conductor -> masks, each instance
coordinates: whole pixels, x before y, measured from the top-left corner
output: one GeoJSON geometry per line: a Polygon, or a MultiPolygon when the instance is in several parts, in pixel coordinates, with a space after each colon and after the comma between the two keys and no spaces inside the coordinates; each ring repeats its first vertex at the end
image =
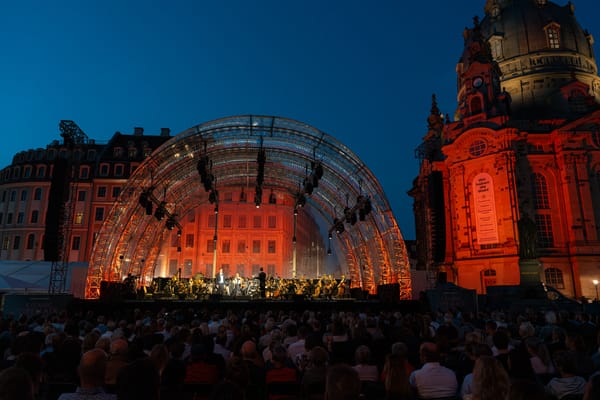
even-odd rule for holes
{"type": "Polygon", "coordinates": [[[259,283],[260,297],[265,299],[266,295],[266,274],[263,269],[262,266],[258,275],[259,283]]]}

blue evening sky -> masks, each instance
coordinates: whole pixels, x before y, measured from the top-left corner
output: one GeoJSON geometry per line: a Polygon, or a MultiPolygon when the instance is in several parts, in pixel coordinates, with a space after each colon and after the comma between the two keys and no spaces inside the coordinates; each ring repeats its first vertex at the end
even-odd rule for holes
{"type": "MultiPolygon", "coordinates": [[[[381,0],[247,0],[197,1],[115,0],[39,1],[23,0],[3,3],[0,15],[0,112],[4,141],[0,149],[0,168],[9,165],[15,152],[44,146],[59,138],[58,122],[62,119],[73,119],[90,138],[105,142],[117,131],[131,134],[135,126],[144,127],[146,133],[158,134],[160,127],[169,127],[174,135],[196,124],[223,117],[244,114],[273,115],[300,120],[330,134],[351,148],[379,178],[405,239],[415,238],[411,198],[406,194],[419,168],[413,153],[425,133],[432,93],[436,93],[441,111],[453,115],[456,103],[455,65],[462,50],[462,30],[471,25],[474,14],[482,17],[485,0],[437,0],[423,1],[381,0]]],[[[575,0],[576,14],[582,26],[600,40],[597,0],[575,0]]]]}

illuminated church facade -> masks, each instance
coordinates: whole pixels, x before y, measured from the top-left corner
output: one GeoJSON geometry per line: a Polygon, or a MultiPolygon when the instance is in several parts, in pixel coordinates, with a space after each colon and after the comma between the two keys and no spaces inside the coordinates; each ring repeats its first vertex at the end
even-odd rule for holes
{"type": "Polygon", "coordinates": [[[593,37],[576,22],[574,4],[562,6],[545,0],[488,0],[485,5],[485,17],[480,21],[476,18],[472,28],[464,30],[464,50],[457,65],[457,107],[454,119],[442,114],[433,98],[427,133],[417,151],[421,169],[408,194],[413,197],[417,232],[418,268],[483,294],[489,286],[541,281],[571,296],[592,298],[596,296],[594,281],[600,280],[600,80],[593,50],[593,37]]]}

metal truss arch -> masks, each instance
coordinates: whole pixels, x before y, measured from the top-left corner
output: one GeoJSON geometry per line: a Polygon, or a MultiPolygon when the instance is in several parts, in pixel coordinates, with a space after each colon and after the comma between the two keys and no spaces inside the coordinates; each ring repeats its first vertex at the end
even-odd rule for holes
{"type": "Polygon", "coordinates": [[[323,176],[314,192],[307,199],[306,210],[315,218],[323,235],[327,235],[335,218],[343,218],[343,210],[349,203],[354,204],[359,196],[368,196],[373,210],[363,221],[347,227],[347,234],[333,235],[332,243],[341,256],[341,271],[355,282],[363,282],[368,275],[371,288],[383,283],[401,283],[403,298],[410,297],[410,279],[408,259],[404,242],[380,183],[371,171],[350,149],[330,135],[302,122],[278,117],[246,115],[220,119],[194,126],[175,136],[154,151],[132,174],[97,236],[90,261],[85,297],[98,298],[101,280],[118,280],[123,273],[131,272],[140,274],[144,283],[152,279],[153,265],[157,256],[157,242],[163,239],[164,225],[150,215],[137,203],[143,191],[151,191],[156,198],[165,203],[168,212],[182,215],[197,206],[208,202],[208,194],[201,185],[196,165],[203,155],[210,160],[216,188],[227,187],[254,188],[258,151],[263,148],[266,154],[264,185],[266,189],[284,190],[293,195],[302,189],[301,184],[315,162],[323,166],[323,176]],[[364,275],[358,268],[368,268],[364,275]]]}

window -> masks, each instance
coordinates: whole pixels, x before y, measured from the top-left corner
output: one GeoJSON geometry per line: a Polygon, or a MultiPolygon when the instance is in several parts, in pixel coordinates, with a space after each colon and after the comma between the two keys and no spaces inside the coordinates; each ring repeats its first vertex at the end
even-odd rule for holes
{"type": "Polygon", "coordinates": [[[267,274],[271,276],[274,276],[276,273],[275,269],[275,265],[273,264],[268,264],[267,267],[267,274]]]}
{"type": "Polygon", "coordinates": [[[238,221],[238,228],[246,228],[247,224],[247,219],[246,215],[240,215],[238,221]]]}
{"type": "Polygon", "coordinates": [[[39,166],[37,169],[37,177],[41,178],[45,177],[45,174],[46,170],[45,166],[39,166]]]}
{"type": "Polygon", "coordinates": [[[9,248],[9,239],[8,237],[4,237],[2,247],[3,250],[8,250],[9,248]]]}
{"type": "Polygon", "coordinates": [[[268,216],[268,227],[271,229],[275,229],[277,224],[276,225],[276,220],[277,220],[276,216],[268,216]]]}
{"type": "Polygon", "coordinates": [[[34,248],[35,240],[35,235],[33,234],[28,234],[27,238],[26,249],[29,250],[33,249],[34,248]]]}
{"type": "Polygon", "coordinates": [[[257,276],[260,271],[260,264],[253,264],[252,267],[252,276],[257,276]]]}
{"type": "Polygon", "coordinates": [[[222,243],[222,253],[230,253],[230,240],[223,240],[222,243]]]}
{"type": "Polygon", "coordinates": [[[42,193],[42,189],[40,188],[36,188],[34,191],[34,200],[41,200],[42,193]]]}
{"type": "Polygon", "coordinates": [[[1,211],[0,213],[0,224],[2,224],[3,217],[3,213],[1,211]]]}
{"type": "Polygon", "coordinates": [[[563,274],[561,270],[557,268],[547,268],[545,271],[545,280],[547,285],[552,286],[558,289],[564,289],[565,287],[564,285],[563,274]]]}
{"type": "Polygon", "coordinates": [[[276,241],[274,240],[269,240],[268,243],[268,253],[271,254],[275,254],[276,252],[276,241]]]}
{"type": "Polygon", "coordinates": [[[81,202],[85,201],[86,197],[86,191],[82,190],[80,191],[78,191],[78,201],[82,201],[81,202]]]}
{"type": "Polygon", "coordinates": [[[179,237],[175,234],[172,232],[170,237],[171,239],[171,247],[179,247],[179,237]]]}
{"type": "Polygon", "coordinates": [[[208,228],[213,228],[215,227],[216,215],[214,214],[210,214],[208,218],[208,228]]]}
{"type": "Polygon", "coordinates": [[[195,214],[193,210],[187,213],[187,221],[190,222],[195,222],[195,214]]]}
{"type": "Polygon", "coordinates": [[[261,228],[262,223],[262,219],[260,215],[258,215],[253,217],[253,227],[256,228],[261,228]]]}
{"type": "Polygon", "coordinates": [[[185,277],[191,277],[193,269],[193,263],[191,259],[185,259],[184,262],[184,268],[183,273],[185,277]]]}
{"type": "Polygon", "coordinates": [[[12,213],[8,213],[7,215],[7,219],[6,223],[8,224],[12,224],[13,220],[13,215],[12,213]]]}
{"type": "Polygon", "coordinates": [[[83,223],[83,213],[81,212],[79,212],[75,214],[74,223],[79,225],[83,223]]]}
{"type": "Polygon", "coordinates": [[[5,202],[6,200],[7,195],[7,191],[3,191],[2,196],[2,202],[5,202]]]}
{"type": "Polygon", "coordinates": [[[112,188],[112,197],[114,198],[118,198],[121,192],[121,187],[117,186],[116,186],[112,188]]]}
{"type": "Polygon", "coordinates": [[[27,166],[29,167],[25,167],[24,172],[24,176],[25,178],[29,178],[31,175],[31,167],[27,166]]]}
{"type": "Polygon", "coordinates": [[[95,211],[95,221],[103,221],[104,219],[104,208],[102,207],[97,207],[95,211]]]}
{"type": "Polygon", "coordinates": [[[231,192],[226,192],[223,197],[223,201],[228,202],[232,202],[233,197],[233,193],[231,192]]]}
{"type": "Polygon", "coordinates": [[[535,218],[537,234],[537,243],[538,247],[543,248],[548,248],[553,247],[553,234],[551,220],[551,216],[546,214],[536,215],[535,218]]]}
{"type": "Polygon", "coordinates": [[[223,228],[231,228],[232,226],[232,216],[230,215],[224,215],[223,220],[223,228]]]}
{"type": "Polygon", "coordinates": [[[18,235],[14,237],[13,248],[15,250],[19,249],[20,245],[20,235],[19,237],[18,235]]]}
{"type": "Polygon", "coordinates": [[[109,172],[109,165],[107,164],[102,164],[100,167],[100,175],[103,176],[107,176],[109,172]]]}
{"type": "Polygon", "coordinates": [[[498,36],[493,36],[489,41],[492,56],[495,60],[500,59],[503,57],[502,39],[498,36]]]}
{"type": "Polygon", "coordinates": [[[129,158],[136,158],[138,150],[134,147],[129,147],[128,150],[128,154],[129,158]]]}
{"type": "Polygon", "coordinates": [[[89,176],[89,168],[87,167],[82,167],[80,168],[80,172],[79,174],[81,179],[87,179],[89,176]]]}
{"type": "Polygon", "coordinates": [[[72,239],[72,245],[71,249],[74,250],[79,250],[80,248],[81,237],[79,236],[74,236],[72,239]]]}
{"type": "Polygon", "coordinates": [[[27,192],[26,190],[22,190],[21,193],[21,201],[26,201],[27,199],[27,192]]]}
{"type": "Polygon", "coordinates": [[[113,150],[113,157],[119,159],[117,158],[122,158],[122,157],[124,153],[124,149],[121,147],[114,147],[113,150]]]}
{"type": "Polygon", "coordinates": [[[117,177],[123,176],[124,172],[124,166],[121,164],[119,164],[115,166],[115,176],[119,176],[117,177]]]}
{"type": "Polygon", "coordinates": [[[178,263],[176,259],[170,259],[169,262],[169,275],[172,276],[177,276],[178,272],[178,263]]]}
{"type": "Polygon", "coordinates": [[[239,200],[240,202],[245,203],[247,201],[247,197],[245,192],[242,190],[240,193],[239,200]]]}
{"type": "Polygon", "coordinates": [[[100,197],[106,197],[106,190],[107,190],[106,186],[100,186],[98,189],[97,196],[100,197]]]}
{"type": "Polygon", "coordinates": [[[213,253],[214,251],[214,240],[210,239],[211,240],[207,240],[206,245],[206,252],[209,253],[213,253]]]}
{"type": "Polygon", "coordinates": [[[193,248],[194,246],[194,235],[192,234],[186,234],[186,243],[185,247],[188,248],[193,248]]]}
{"type": "Polygon", "coordinates": [[[261,243],[261,241],[259,240],[253,240],[253,253],[260,253],[261,243]]]}
{"type": "Polygon", "coordinates": [[[13,190],[11,193],[10,200],[12,202],[14,202],[16,199],[17,192],[13,190]]]}
{"type": "Polygon", "coordinates": [[[236,267],[236,272],[240,274],[241,277],[245,277],[245,265],[243,264],[237,264],[236,267]]]}
{"type": "Polygon", "coordinates": [[[246,249],[246,245],[245,240],[239,240],[237,246],[237,253],[242,254],[244,254],[246,249]]]}
{"type": "Polygon", "coordinates": [[[551,23],[545,27],[546,34],[547,40],[547,44],[550,49],[560,49],[560,26],[555,23],[551,23]]]}
{"type": "Polygon", "coordinates": [[[545,177],[539,173],[535,173],[532,178],[534,199],[534,205],[536,209],[549,209],[548,189],[545,177]]]}
{"type": "Polygon", "coordinates": [[[477,157],[483,154],[486,150],[487,146],[485,142],[481,140],[476,140],[470,145],[469,150],[469,152],[472,156],[477,157]]]}
{"type": "Polygon", "coordinates": [[[37,210],[33,210],[31,213],[30,223],[34,224],[38,222],[39,215],[39,211],[37,210]]]}

